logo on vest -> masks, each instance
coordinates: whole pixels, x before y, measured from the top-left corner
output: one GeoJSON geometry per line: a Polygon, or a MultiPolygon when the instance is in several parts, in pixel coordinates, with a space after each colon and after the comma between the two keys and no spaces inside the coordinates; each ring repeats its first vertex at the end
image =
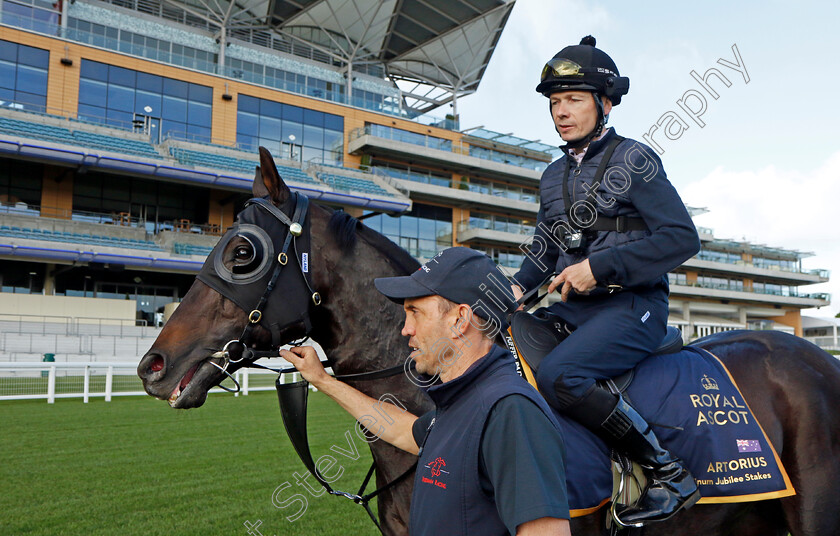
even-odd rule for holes
{"type": "Polygon", "coordinates": [[[441,457],[437,457],[435,460],[424,466],[425,468],[430,469],[430,473],[433,478],[422,476],[420,481],[423,483],[430,484],[443,489],[446,489],[446,483],[437,479],[443,474],[448,474],[451,472],[441,469],[446,466],[445,460],[441,457]]]}

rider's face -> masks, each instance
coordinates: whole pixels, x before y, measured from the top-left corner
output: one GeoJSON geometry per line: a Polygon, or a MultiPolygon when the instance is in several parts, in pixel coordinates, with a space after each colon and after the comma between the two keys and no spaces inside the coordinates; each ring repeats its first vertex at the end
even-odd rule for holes
{"type": "MultiPolygon", "coordinates": [[[[553,121],[556,129],[564,141],[571,142],[579,140],[588,134],[595,128],[598,117],[596,104],[591,93],[586,91],[568,91],[555,93],[550,96],[550,107],[553,121]]],[[[607,99],[603,99],[605,116],[611,111],[611,102],[607,99]]]]}
{"type": "Polygon", "coordinates": [[[404,303],[405,321],[401,334],[409,337],[409,345],[413,350],[410,356],[415,362],[416,370],[421,373],[433,376],[441,372],[450,361],[454,352],[451,342],[452,332],[451,328],[452,324],[451,312],[443,312],[440,298],[436,296],[406,299],[404,303]]]}

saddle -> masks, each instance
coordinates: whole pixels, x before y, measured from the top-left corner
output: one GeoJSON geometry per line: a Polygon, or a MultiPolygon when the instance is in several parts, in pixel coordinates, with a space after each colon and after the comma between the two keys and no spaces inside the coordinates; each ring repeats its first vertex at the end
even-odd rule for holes
{"type": "MultiPolygon", "coordinates": [[[[546,308],[539,308],[531,314],[524,311],[517,311],[511,317],[510,323],[511,335],[519,354],[536,377],[539,366],[544,357],[576,329],[560,317],[546,308]]],[[[682,333],[676,328],[668,326],[664,337],[660,345],[651,355],[660,355],[676,353],[683,349],[682,333]]],[[[619,392],[623,392],[632,381],[634,374],[632,369],[611,381],[619,392]]]]}

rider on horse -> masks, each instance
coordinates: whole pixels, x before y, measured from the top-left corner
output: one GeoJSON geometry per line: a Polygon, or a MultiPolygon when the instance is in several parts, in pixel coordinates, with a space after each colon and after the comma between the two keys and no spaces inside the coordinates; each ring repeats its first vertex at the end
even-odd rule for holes
{"type": "Polygon", "coordinates": [[[595,39],[587,35],[579,45],[565,47],[545,65],[537,91],[547,97],[555,128],[566,143],[562,148],[566,155],[547,167],[540,181],[541,203],[533,245],[515,278],[514,295],[521,298],[523,290],[538,286],[551,272],[559,273],[549,285],[549,292],[561,287],[561,300],[549,309],[577,329],[543,359],[536,374],[539,389],[553,407],[589,428],[614,448],[642,465],[650,483],[638,504],[619,513],[623,523],[635,524],[666,519],[699,499],[696,482],[681,461],[660,445],[649,424],[620,396],[598,386],[596,381],[618,376],[633,368],[658,347],[666,331],[669,286],[666,274],[697,253],[700,238],[680,197],[667,179],[660,160],[647,145],[618,136],[612,128],[605,128],[610,111],[629,90],[629,78],[621,77],[612,58],[595,46],[595,39]]]}

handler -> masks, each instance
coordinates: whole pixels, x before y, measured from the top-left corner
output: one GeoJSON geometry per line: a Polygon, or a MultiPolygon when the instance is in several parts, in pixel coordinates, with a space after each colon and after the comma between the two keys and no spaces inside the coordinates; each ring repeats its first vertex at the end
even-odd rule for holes
{"type": "MultiPolygon", "coordinates": [[[[556,421],[544,399],[517,374],[512,355],[492,342],[499,329],[507,329],[506,312],[495,306],[482,291],[489,275],[505,278],[488,256],[467,248],[455,247],[441,252],[410,276],[375,279],[376,288],[391,300],[403,304],[406,317],[401,334],[408,337],[417,372],[441,380],[425,390],[437,408],[419,418],[392,404],[388,409],[395,422],[380,431],[379,437],[403,450],[419,455],[410,510],[410,534],[414,536],[448,534],[477,535],[569,535],[569,511],[565,480],[565,447],[556,421]]],[[[338,403],[358,420],[380,402],[327,374],[312,347],[297,347],[279,354],[295,366],[305,379],[338,403]]]]}
{"type": "Polygon", "coordinates": [[[539,284],[551,272],[559,273],[549,285],[550,293],[561,287],[561,301],[549,308],[577,329],[541,361],[537,375],[538,387],[550,404],[602,437],[608,444],[643,465],[650,483],[638,505],[619,513],[622,522],[632,524],[664,520],[699,499],[695,481],[681,461],[661,446],[648,423],[623,398],[598,387],[595,381],[615,377],[631,369],[658,347],[666,332],[669,287],[666,274],[700,251],[699,237],[682,200],[667,179],[660,160],[647,145],[618,136],[612,128],[604,129],[611,110],[629,90],[629,78],[621,77],[613,60],[596,46],[594,37],[586,36],[579,45],[565,47],[545,65],[537,91],[549,99],[549,107],[556,129],[565,143],[564,156],[547,167],[540,181],[541,201],[534,242],[515,278],[519,285],[512,288],[516,297],[539,284]]]}

